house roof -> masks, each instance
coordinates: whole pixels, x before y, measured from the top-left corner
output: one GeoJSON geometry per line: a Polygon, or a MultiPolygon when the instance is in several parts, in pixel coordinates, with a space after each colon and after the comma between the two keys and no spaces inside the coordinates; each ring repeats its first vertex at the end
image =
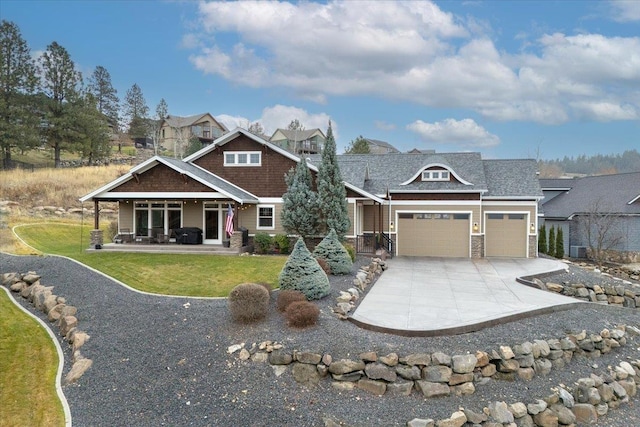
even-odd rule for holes
{"type": "MultiPolygon", "coordinates": [[[[521,199],[542,198],[542,193],[537,178],[537,166],[535,160],[482,160],[479,153],[387,153],[389,154],[339,155],[337,157],[341,172],[344,180],[373,194],[384,195],[388,192],[392,193],[423,192],[475,192],[484,193],[484,198],[510,198],[521,199]],[[423,170],[432,166],[443,167],[449,170],[460,182],[439,181],[427,182],[420,181],[412,182],[423,170]]],[[[312,164],[320,164],[321,155],[308,156],[312,164]]]]}
{"type": "Polygon", "coordinates": [[[322,138],[326,138],[324,134],[321,130],[317,128],[305,130],[294,130],[282,129],[278,128],[273,134],[269,140],[273,140],[274,136],[279,132],[287,139],[291,141],[303,141],[309,139],[317,133],[321,134],[322,138]]]}
{"type": "Polygon", "coordinates": [[[571,189],[573,185],[574,179],[566,178],[539,178],[540,186],[543,190],[567,190],[571,189]]]}
{"type": "Polygon", "coordinates": [[[379,140],[368,138],[363,138],[371,145],[375,145],[393,150],[395,152],[400,152],[394,146],[387,142],[379,140]]]}
{"type": "MultiPolygon", "coordinates": [[[[586,177],[568,180],[572,184],[570,189],[564,193],[555,197],[547,202],[542,202],[546,218],[568,218],[575,214],[591,212],[596,203],[600,212],[613,213],[625,215],[631,214],[636,215],[640,214],[640,172],[586,177]]],[[[547,182],[542,182],[543,188],[547,188],[547,182]]]]}
{"type": "Polygon", "coordinates": [[[483,160],[486,179],[488,183],[489,191],[483,198],[500,198],[505,197],[512,198],[525,197],[529,198],[533,196],[541,199],[543,195],[537,176],[537,163],[531,159],[511,159],[507,160],[483,160]]]}
{"type": "Polygon", "coordinates": [[[190,126],[201,121],[204,117],[208,116],[212,118],[226,133],[228,130],[224,124],[218,121],[209,113],[203,113],[185,117],[175,116],[169,115],[163,120],[170,126],[176,128],[180,128],[190,126]]]}
{"type": "Polygon", "coordinates": [[[176,159],[158,156],[155,156],[133,168],[126,174],[98,189],[80,198],[81,203],[96,198],[106,198],[112,190],[124,183],[134,178],[135,174],[142,173],[150,169],[159,164],[164,164],[179,173],[186,175],[195,180],[209,187],[213,190],[221,193],[240,203],[258,203],[258,198],[252,194],[247,192],[239,187],[195,165],[176,159]]]}

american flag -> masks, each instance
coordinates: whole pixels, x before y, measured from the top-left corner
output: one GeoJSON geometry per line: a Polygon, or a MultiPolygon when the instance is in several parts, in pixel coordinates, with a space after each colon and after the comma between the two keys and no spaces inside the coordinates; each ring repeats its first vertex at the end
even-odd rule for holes
{"type": "Polygon", "coordinates": [[[228,235],[229,236],[233,235],[234,231],[234,227],[233,222],[234,213],[232,208],[230,204],[228,204],[228,208],[225,226],[225,230],[228,235]]]}

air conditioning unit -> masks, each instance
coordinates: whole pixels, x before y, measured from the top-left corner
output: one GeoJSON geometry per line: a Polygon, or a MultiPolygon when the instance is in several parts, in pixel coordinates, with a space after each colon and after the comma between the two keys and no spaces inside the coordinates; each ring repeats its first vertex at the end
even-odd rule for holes
{"type": "Polygon", "coordinates": [[[575,258],[586,258],[587,256],[587,246],[571,246],[570,249],[570,257],[575,258]]]}

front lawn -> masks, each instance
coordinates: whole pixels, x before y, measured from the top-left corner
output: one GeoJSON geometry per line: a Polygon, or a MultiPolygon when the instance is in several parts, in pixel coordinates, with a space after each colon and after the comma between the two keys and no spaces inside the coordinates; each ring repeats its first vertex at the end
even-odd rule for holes
{"type": "Polygon", "coordinates": [[[38,322],[23,312],[10,301],[10,297],[4,292],[0,291],[0,360],[0,426],[65,426],[64,412],[55,388],[56,371],[58,366],[58,355],[49,335],[38,322]]]}
{"type": "Polygon", "coordinates": [[[265,282],[276,288],[278,281],[278,276],[286,260],[286,256],[237,256],[194,254],[163,254],[96,252],[88,253],[84,250],[89,247],[89,234],[92,227],[57,223],[23,225],[16,228],[16,233],[31,246],[46,254],[64,255],[79,261],[123,282],[136,289],[147,292],[174,295],[204,297],[226,297],[234,286],[248,282],[265,282]]]}

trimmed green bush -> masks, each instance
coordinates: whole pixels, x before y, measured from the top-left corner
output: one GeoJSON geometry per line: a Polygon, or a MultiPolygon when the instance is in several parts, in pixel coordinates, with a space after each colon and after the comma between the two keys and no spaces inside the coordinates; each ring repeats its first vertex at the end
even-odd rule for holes
{"type": "Polygon", "coordinates": [[[316,258],[322,258],[326,260],[331,270],[331,274],[337,275],[350,273],[353,266],[353,262],[348,252],[339,240],[335,230],[332,229],[329,233],[316,247],[313,253],[316,258]]]}
{"type": "Polygon", "coordinates": [[[268,233],[264,232],[259,232],[254,235],[254,250],[261,254],[265,254],[269,252],[273,243],[273,239],[268,233]]]}
{"type": "Polygon", "coordinates": [[[263,285],[252,283],[247,283],[238,285],[232,289],[229,295],[228,300],[229,309],[233,320],[242,323],[252,323],[263,319],[267,316],[270,297],[269,292],[263,285]]]}
{"type": "Polygon", "coordinates": [[[287,235],[283,234],[278,234],[274,236],[273,240],[274,246],[278,249],[281,254],[288,254],[290,250],[290,243],[289,238],[287,235]]]}
{"type": "Polygon", "coordinates": [[[293,302],[285,309],[285,317],[289,326],[300,328],[302,328],[315,325],[319,317],[320,311],[318,307],[313,303],[306,301],[296,301],[298,302],[293,302]]]}
{"type": "Polygon", "coordinates": [[[556,242],[555,233],[555,228],[556,227],[552,226],[549,231],[548,242],[548,250],[547,254],[552,257],[555,257],[556,255],[555,251],[556,247],[555,242],[556,242]]]}
{"type": "Polygon", "coordinates": [[[348,253],[352,261],[352,263],[355,262],[356,256],[356,252],[355,248],[352,244],[348,243],[344,243],[343,245],[345,249],[348,253]]]}
{"type": "Polygon", "coordinates": [[[291,254],[288,258],[279,276],[279,285],[282,290],[298,290],[302,292],[308,300],[313,300],[320,299],[326,296],[330,293],[330,284],[327,276],[307,248],[302,238],[299,238],[295,245],[291,254]]]}
{"type": "Polygon", "coordinates": [[[538,246],[538,252],[544,254],[548,253],[547,252],[547,236],[546,227],[543,223],[539,231],[538,246]]]}
{"type": "Polygon", "coordinates": [[[306,297],[302,292],[295,290],[281,290],[278,294],[277,301],[276,303],[278,311],[284,312],[289,305],[294,302],[301,301],[307,301],[306,297]]]}
{"type": "Polygon", "coordinates": [[[564,248],[563,229],[560,227],[558,227],[556,236],[555,253],[556,258],[563,258],[565,253],[564,248]]]}

